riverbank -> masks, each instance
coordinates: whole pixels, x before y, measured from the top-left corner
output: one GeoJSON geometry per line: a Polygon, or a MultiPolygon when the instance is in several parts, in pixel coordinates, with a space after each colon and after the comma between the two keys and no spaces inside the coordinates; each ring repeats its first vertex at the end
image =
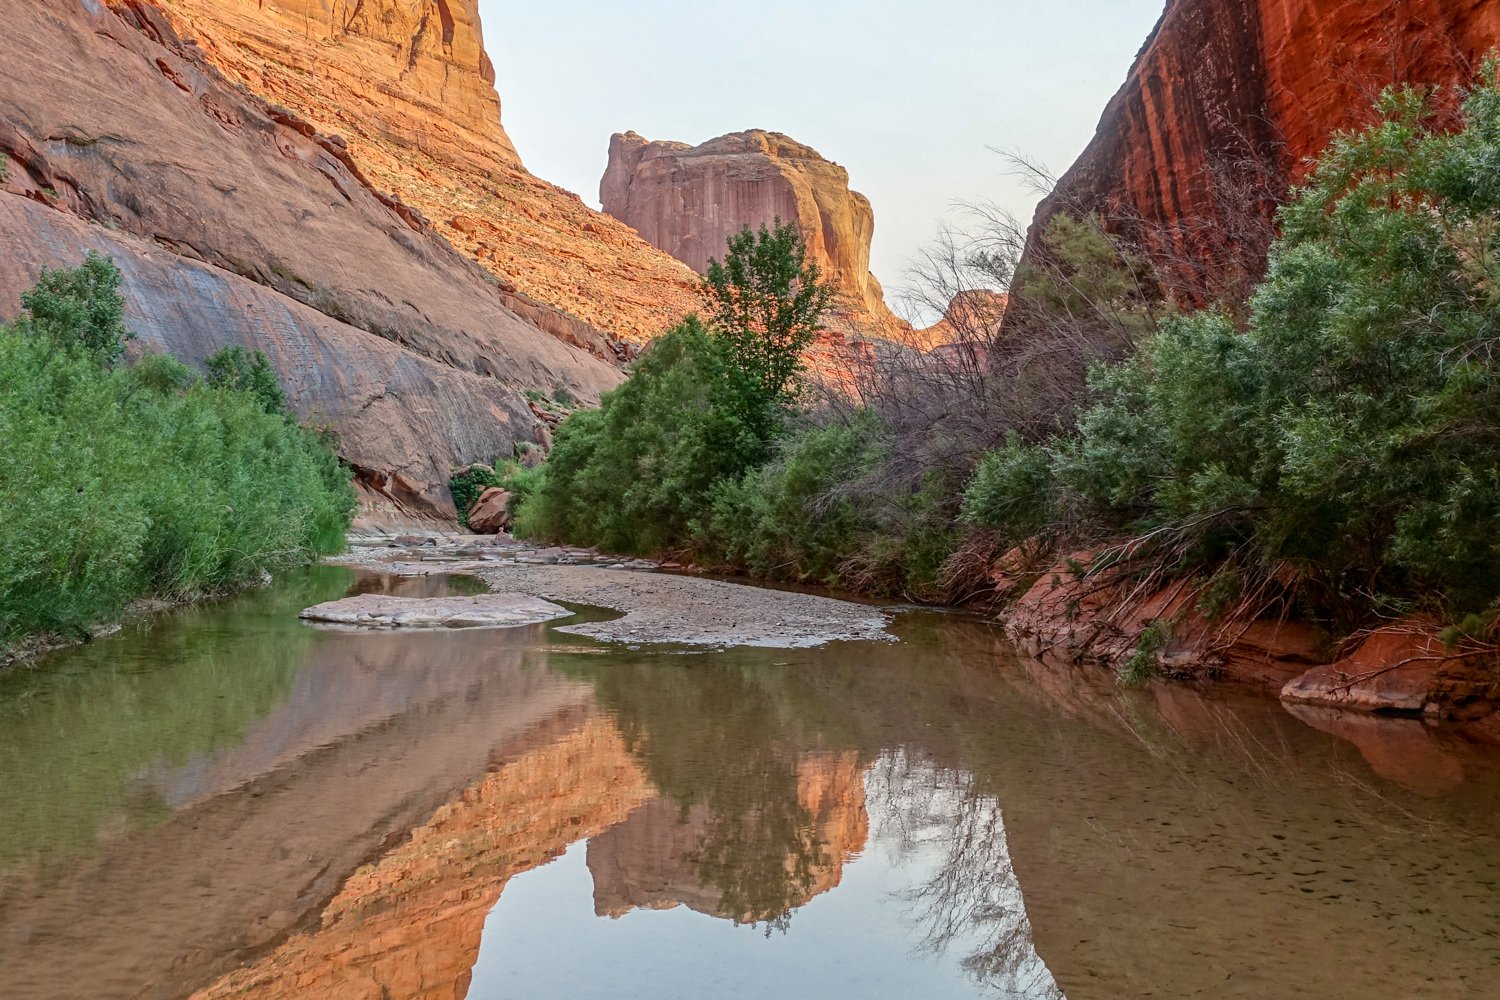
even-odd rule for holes
{"type": "MultiPolygon", "coordinates": [[[[1090,573],[1091,554],[1079,551],[1060,561],[1035,557],[1030,565],[1013,552],[998,559],[989,571],[995,588],[986,612],[1022,654],[1074,670],[1105,672],[1126,680],[1250,687],[1287,705],[1460,724],[1481,738],[1500,742],[1500,667],[1490,650],[1444,646],[1433,624],[1412,618],[1339,642],[1310,624],[1282,618],[1210,621],[1200,609],[1201,580],[1166,581],[1140,591],[1137,580],[1104,568],[1090,573]]],[[[885,637],[883,616],[875,608],[818,596],[662,572],[680,565],[610,556],[588,548],[535,545],[505,536],[436,533],[395,536],[376,534],[351,537],[353,551],[333,562],[403,576],[461,573],[475,576],[493,589],[623,612],[619,620],[562,627],[563,631],[620,643],[798,648],[837,640],[885,637]]]]}

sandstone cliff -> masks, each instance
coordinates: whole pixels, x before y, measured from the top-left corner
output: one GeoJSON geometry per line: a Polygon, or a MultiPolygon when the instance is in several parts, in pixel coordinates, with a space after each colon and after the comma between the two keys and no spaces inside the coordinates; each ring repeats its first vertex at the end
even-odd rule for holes
{"type": "Polygon", "coordinates": [[[599,195],[605,212],[631,226],[648,241],[702,273],[711,258],[723,258],[727,238],[747,226],[754,228],[777,219],[797,222],[806,237],[811,256],[839,289],[842,308],[865,333],[883,333],[898,325],[884,302],[882,288],[869,269],[875,215],[867,198],[849,188],[848,172],[810,148],[778,133],[755,130],[723,136],[695,147],[679,142],[649,141],[633,132],[613,135],[599,195]]]}
{"type": "Polygon", "coordinates": [[[1140,220],[1155,248],[1202,272],[1233,265],[1255,271],[1263,260],[1275,205],[1336,130],[1366,122],[1372,100],[1388,84],[1465,82],[1484,55],[1500,43],[1500,6],[1486,0],[1171,0],[1122,87],[1107,107],[1092,142],[1038,209],[1031,239],[1054,213],[1098,211],[1115,219],[1140,220]]]}
{"type": "Polygon", "coordinates": [[[341,135],[350,157],[376,184],[425,214],[445,237],[497,277],[508,305],[558,337],[612,359],[620,354],[610,340],[644,343],[699,306],[692,274],[626,226],[586,207],[576,196],[532,176],[524,168],[502,126],[493,68],[484,53],[475,0],[159,0],[180,31],[195,38],[212,64],[251,91],[291,109],[324,132],[341,135]]]}
{"type": "Polygon", "coordinates": [[[370,184],[341,141],[229,84],[178,38],[153,6],[125,0],[116,8],[70,0],[24,0],[7,10],[8,53],[0,80],[0,152],[8,166],[0,198],[0,316],[14,315],[17,297],[43,267],[73,266],[90,247],[112,255],[123,271],[131,324],[145,343],[195,361],[227,343],[263,349],[272,358],[300,414],[331,426],[370,498],[416,513],[448,510],[447,478],[452,467],[507,454],[538,431],[521,389],[567,386],[586,399],[620,381],[616,369],[540,331],[507,307],[493,283],[409,208],[370,184]]]}

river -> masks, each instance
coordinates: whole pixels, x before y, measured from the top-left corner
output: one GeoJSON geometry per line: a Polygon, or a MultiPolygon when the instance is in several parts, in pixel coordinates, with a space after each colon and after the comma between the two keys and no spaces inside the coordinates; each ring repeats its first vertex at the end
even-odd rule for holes
{"type": "Polygon", "coordinates": [[[895,642],[842,642],[811,649],[693,649],[612,645],[542,627],[405,634],[315,630],[296,620],[300,608],[356,590],[432,595],[472,589],[464,578],[401,580],[321,566],[230,602],[178,611],[0,678],[0,997],[71,998],[777,998],[1492,997],[1500,974],[1500,751],[1418,722],[1288,709],[1260,696],[1162,685],[1131,691],[1084,671],[1060,671],[1016,657],[997,628],[965,615],[910,611],[894,617],[895,642]]]}

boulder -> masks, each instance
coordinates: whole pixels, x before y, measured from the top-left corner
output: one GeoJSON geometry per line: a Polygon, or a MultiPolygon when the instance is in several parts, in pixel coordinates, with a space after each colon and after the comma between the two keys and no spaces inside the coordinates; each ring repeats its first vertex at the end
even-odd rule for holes
{"type": "Polygon", "coordinates": [[[492,487],[485,490],[476,500],[467,513],[467,524],[471,531],[480,534],[497,534],[506,528],[511,521],[508,506],[511,496],[509,492],[500,487],[492,487]]]}
{"type": "Polygon", "coordinates": [[[1372,631],[1336,662],[1317,665],[1284,684],[1280,699],[1289,703],[1343,708],[1359,711],[1466,717],[1489,712],[1500,693],[1500,656],[1493,648],[1448,648],[1439,636],[1436,622],[1413,617],[1372,631]]]}

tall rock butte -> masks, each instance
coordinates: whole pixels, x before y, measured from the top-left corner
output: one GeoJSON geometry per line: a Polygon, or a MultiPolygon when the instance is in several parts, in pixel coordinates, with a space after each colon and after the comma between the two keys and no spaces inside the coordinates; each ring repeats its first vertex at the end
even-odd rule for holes
{"type": "Polygon", "coordinates": [[[710,258],[722,257],[727,238],[747,226],[754,228],[777,219],[796,222],[806,237],[811,255],[836,286],[840,296],[839,307],[864,333],[886,333],[899,325],[884,301],[882,288],[869,269],[875,216],[868,198],[850,189],[847,170],[808,147],[780,133],[753,130],[721,136],[697,146],[667,141],[650,141],[631,131],[611,138],[607,168],[601,182],[600,196],[604,212],[629,225],[648,241],[700,273],[706,270],[710,258]]]}
{"type": "Polygon", "coordinates": [[[624,225],[585,206],[577,196],[528,174],[502,126],[494,69],[484,49],[476,0],[156,0],[181,33],[194,39],[214,66],[250,91],[290,109],[325,133],[341,136],[351,158],[375,185],[423,213],[451,244],[492,272],[510,308],[557,336],[608,358],[620,354],[615,341],[643,344],[700,305],[693,274],[624,225]]]}
{"type": "Polygon", "coordinates": [[[1160,234],[1151,239],[1157,250],[1201,265],[1224,259],[1264,258],[1266,226],[1245,225],[1236,212],[1266,218],[1336,131],[1368,122],[1373,99],[1389,84],[1457,84],[1469,80],[1488,50],[1500,45],[1500,5],[1490,0],[1169,0],[1163,16],[1139,53],[1123,87],[1108,104],[1092,142],[1038,208],[1031,240],[1055,213],[1097,211],[1107,217],[1139,219],[1160,234]],[[1243,246],[1247,228],[1257,246],[1243,246]]]}

